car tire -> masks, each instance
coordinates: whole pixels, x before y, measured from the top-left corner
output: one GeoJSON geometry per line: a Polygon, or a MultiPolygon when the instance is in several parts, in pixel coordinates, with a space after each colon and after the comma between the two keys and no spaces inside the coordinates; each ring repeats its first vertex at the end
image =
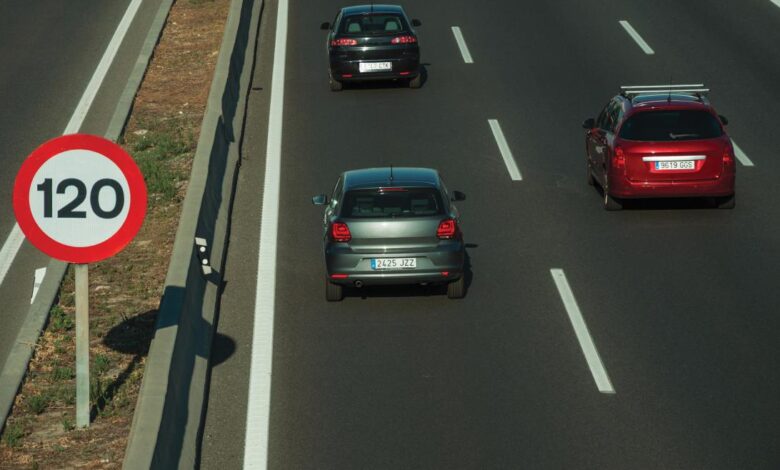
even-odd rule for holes
{"type": "Polygon", "coordinates": [[[623,208],[622,204],[620,200],[609,195],[608,190],[604,187],[604,202],[603,200],[604,209],[608,211],[618,211],[623,208]]]}
{"type": "Polygon", "coordinates": [[[326,294],[326,300],[331,302],[335,302],[343,300],[343,286],[333,283],[327,279],[325,280],[326,294]]]}
{"type": "Polygon", "coordinates": [[[717,198],[716,201],[717,207],[720,209],[735,209],[735,194],[733,194],[725,197],[717,198]]]}
{"type": "Polygon", "coordinates": [[[586,161],[586,167],[587,173],[586,180],[588,185],[593,186],[595,185],[595,180],[590,163],[586,161]]]}
{"type": "Polygon", "coordinates": [[[330,78],[329,81],[330,90],[335,92],[337,91],[341,91],[343,88],[343,83],[339,81],[332,78],[330,78]]]}
{"type": "Polygon", "coordinates": [[[450,282],[447,286],[447,297],[451,299],[462,299],[465,295],[466,288],[465,287],[465,276],[461,276],[458,280],[450,282]]]}
{"type": "Polygon", "coordinates": [[[409,87],[413,89],[417,89],[421,88],[422,84],[422,74],[418,74],[417,76],[409,80],[409,87]]]}

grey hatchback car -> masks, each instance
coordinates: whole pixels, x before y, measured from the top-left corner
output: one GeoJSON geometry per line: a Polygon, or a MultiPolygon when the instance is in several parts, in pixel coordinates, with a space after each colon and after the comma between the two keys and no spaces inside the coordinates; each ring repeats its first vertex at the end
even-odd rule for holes
{"type": "Polygon", "coordinates": [[[354,170],[345,172],[340,176],[330,197],[324,194],[313,197],[312,203],[325,206],[323,221],[326,276],[325,283],[327,301],[342,301],[344,286],[360,287],[371,285],[408,284],[447,284],[448,298],[462,298],[465,294],[465,280],[464,273],[465,247],[459,224],[459,213],[453,202],[465,199],[465,195],[458,191],[448,192],[437,170],[422,168],[395,168],[389,167],[354,170]]]}

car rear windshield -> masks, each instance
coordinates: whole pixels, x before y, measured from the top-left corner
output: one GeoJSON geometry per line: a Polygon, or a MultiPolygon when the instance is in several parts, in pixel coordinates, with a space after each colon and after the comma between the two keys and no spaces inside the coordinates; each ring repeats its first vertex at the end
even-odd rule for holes
{"type": "Polygon", "coordinates": [[[368,35],[392,35],[403,32],[408,30],[405,20],[401,15],[386,13],[380,14],[365,14],[348,16],[343,19],[340,26],[340,34],[345,35],[359,35],[363,36],[368,35]]]}
{"type": "Polygon", "coordinates": [[[341,217],[352,218],[384,218],[407,217],[423,217],[443,214],[444,210],[439,191],[432,188],[394,188],[385,188],[348,191],[345,195],[341,212],[341,217]]]}
{"type": "Polygon", "coordinates": [[[639,141],[665,141],[688,140],[717,138],[722,135],[722,129],[715,117],[707,111],[693,110],[669,110],[665,111],[651,111],[641,112],[629,118],[621,128],[619,136],[624,139],[639,141]]]}

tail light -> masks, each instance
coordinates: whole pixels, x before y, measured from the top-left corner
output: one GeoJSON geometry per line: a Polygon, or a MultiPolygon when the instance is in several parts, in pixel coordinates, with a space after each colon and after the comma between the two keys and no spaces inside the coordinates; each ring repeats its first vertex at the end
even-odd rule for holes
{"type": "Polygon", "coordinates": [[[625,154],[623,148],[619,147],[615,147],[612,163],[613,168],[618,169],[625,169],[625,154]]]}
{"type": "Polygon", "coordinates": [[[409,35],[402,35],[404,36],[399,36],[394,38],[391,40],[391,44],[412,44],[417,42],[417,41],[416,37],[409,35]]]}
{"type": "Polygon", "coordinates": [[[441,221],[437,229],[437,237],[440,239],[452,239],[456,237],[457,231],[457,222],[453,219],[449,218],[441,221]]]}
{"type": "Polygon", "coordinates": [[[733,152],[730,146],[726,146],[724,150],[723,157],[722,156],[723,165],[725,166],[729,166],[733,165],[734,161],[733,152]]]}
{"type": "Polygon", "coordinates": [[[339,38],[331,41],[331,46],[353,46],[357,45],[357,41],[356,39],[346,38],[339,38]]]}
{"type": "Polygon", "coordinates": [[[331,239],[336,242],[349,242],[351,239],[351,234],[349,229],[346,223],[340,222],[334,222],[331,226],[331,239]]]}

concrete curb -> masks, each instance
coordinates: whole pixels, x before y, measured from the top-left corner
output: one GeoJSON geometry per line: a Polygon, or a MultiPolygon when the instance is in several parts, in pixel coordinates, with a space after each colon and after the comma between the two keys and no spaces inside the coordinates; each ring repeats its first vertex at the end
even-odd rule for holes
{"type": "MultiPolygon", "coordinates": [[[[14,345],[0,373],[0,433],[2,432],[7,418],[12,409],[15,398],[24,378],[37,341],[48,320],[48,315],[59,291],[60,285],[68,267],[67,263],[52,259],[49,263],[46,275],[34,303],[30,306],[23,325],[18,334],[14,345]]],[[[153,21],[127,83],[120,97],[109,125],[104,135],[110,140],[117,141],[121,135],[130,113],[134,99],[147,69],[155,47],[158,42],[171,7],[174,0],[163,0],[153,21]]]]}
{"type": "Polygon", "coordinates": [[[242,129],[256,43],[262,0],[232,0],[196,153],[158,314],[155,335],[151,345],[124,461],[124,469],[173,468],[193,468],[197,461],[199,431],[203,420],[209,357],[214,329],[213,325],[222,284],[221,272],[225,261],[229,219],[239,160],[240,133],[242,129]],[[207,240],[208,250],[203,256],[209,259],[215,272],[204,276],[194,241],[196,237],[207,240]]]}

